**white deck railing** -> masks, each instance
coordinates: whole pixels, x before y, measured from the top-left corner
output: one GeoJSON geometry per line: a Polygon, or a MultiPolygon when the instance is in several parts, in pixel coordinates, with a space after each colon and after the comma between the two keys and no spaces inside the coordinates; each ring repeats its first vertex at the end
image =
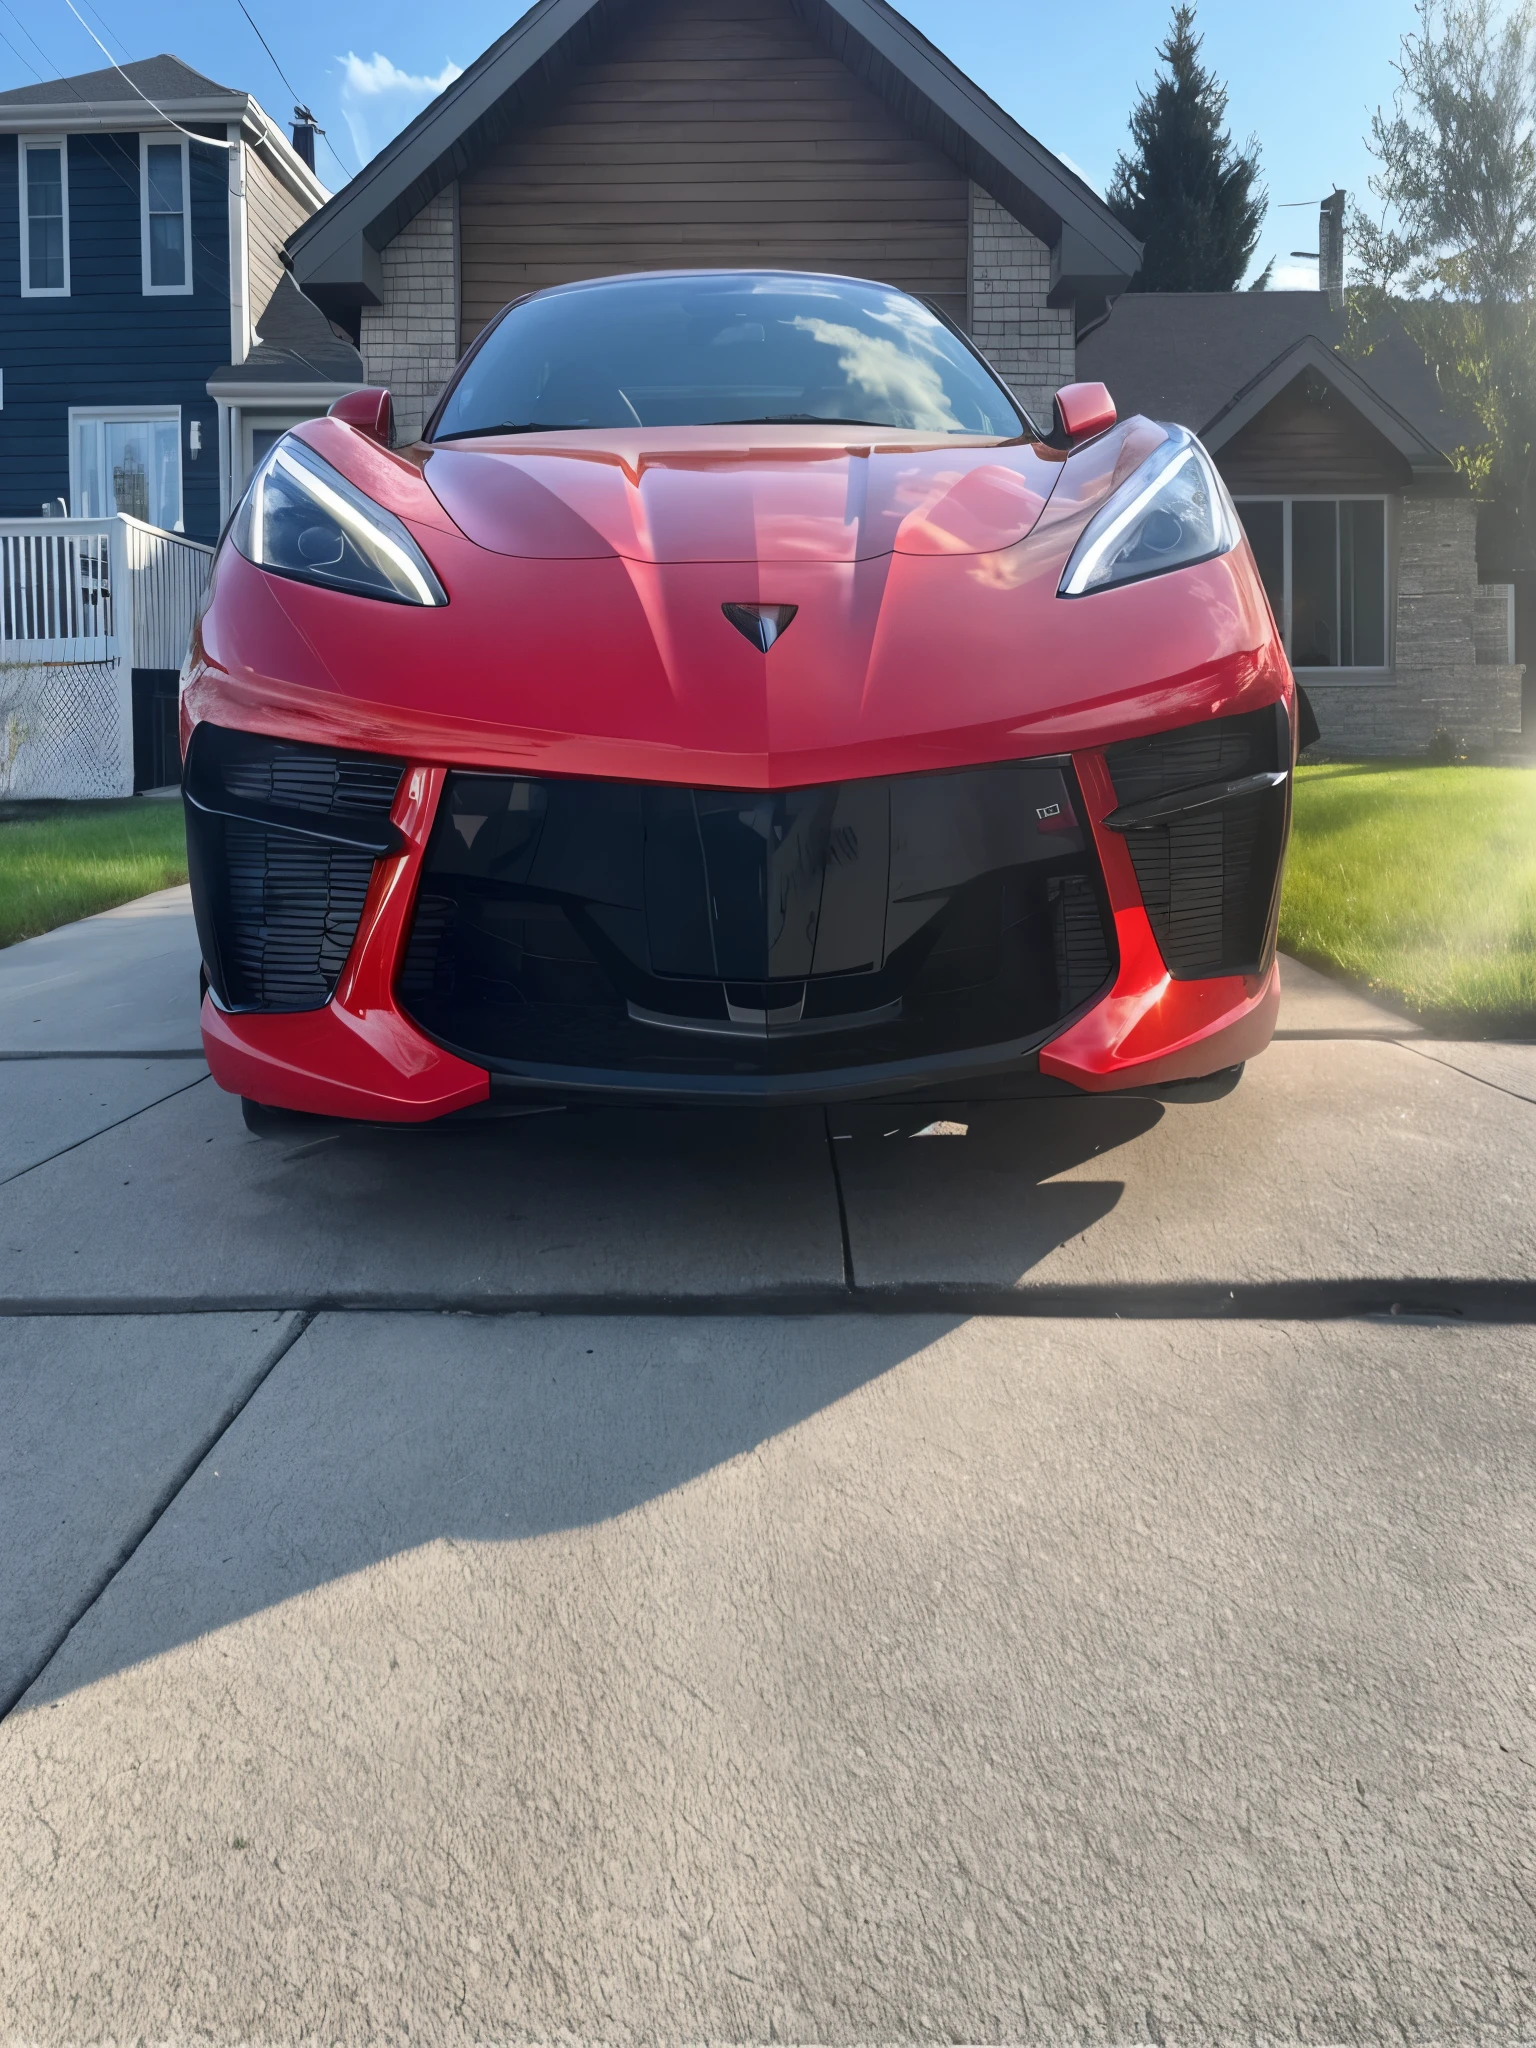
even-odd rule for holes
{"type": "Polygon", "coordinates": [[[180,669],[211,564],[212,548],[121,514],[102,520],[64,519],[0,520],[0,665],[9,667],[123,661],[128,668],[180,669]]]}
{"type": "Polygon", "coordinates": [[[113,612],[112,535],[105,523],[55,520],[36,525],[5,522],[0,527],[0,660],[10,665],[44,662],[86,662],[113,659],[118,653],[113,612]]]}
{"type": "Polygon", "coordinates": [[[132,666],[142,669],[181,669],[188,649],[192,624],[208,580],[214,549],[125,517],[123,521],[127,575],[132,604],[132,666]]]}
{"type": "Polygon", "coordinates": [[[132,673],[136,669],[180,670],[211,565],[212,548],[121,514],[104,519],[0,520],[0,795],[81,797],[127,794],[133,789],[132,673]]]}

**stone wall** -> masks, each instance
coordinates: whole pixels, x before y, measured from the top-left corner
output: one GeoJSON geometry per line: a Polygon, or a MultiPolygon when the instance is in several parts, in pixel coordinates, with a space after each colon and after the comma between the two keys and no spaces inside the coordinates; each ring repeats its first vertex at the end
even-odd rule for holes
{"type": "Polygon", "coordinates": [[[1394,666],[1386,676],[1331,679],[1327,671],[1304,671],[1301,676],[1322,730],[1316,753],[1340,756],[1408,756],[1425,752],[1441,729],[1474,751],[1508,748],[1520,733],[1522,667],[1479,658],[1476,505],[1467,498],[1408,493],[1398,502],[1394,666]]]}
{"type": "Polygon", "coordinates": [[[416,440],[458,358],[457,189],[451,185],[434,197],[381,252],[384,283],[382,304],[362,310],[360,346],[367,382],[388,387],[393,397],[397,446],[416,440]]]}
{"type": "Polygon", "coordinates": [[[1073,308],[1052,309],[1045,304],[1050,287],[1051,251],[980,187],[972,183],[970,215],[970,332],[973,339],[1044,429],[1051,427],[1053,393],[1076,376],[1073,308]]]}

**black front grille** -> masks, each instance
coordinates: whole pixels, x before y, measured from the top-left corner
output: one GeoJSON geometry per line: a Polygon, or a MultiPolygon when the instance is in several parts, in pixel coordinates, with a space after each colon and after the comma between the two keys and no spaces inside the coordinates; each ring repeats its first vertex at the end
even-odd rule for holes
{"type": "Polygon", "coordinates": [[[1272,955],[1279,881],[1289,818],[1289,782],[1269,779],[1290,768],[1290,746],[1284,706],[1278,703],[1258,712],[1209,721],[1108,747],[1104,753],[1118,800],[1130,821],[1108,820],[1125,834],[1150,922],[1171,977],[1193,979],[1263,971],[1272,955]],[[1135,817],[1136,808],[1156,810],[1164,799],[1170,815],[1135,817]]]}
{"type": "Polygon", "coordinates": [[[790,1075],[924,1059],[1040,1038],[1109,979],[1112,961],[1095,862],[1065,764],[1045,761],[766,793],[462,773],[449,778],[428,851],[398,994],[403,1007],[432,1035],[492,1067],[739,1077],[790,1075]]]}
{"type": "Polygon", "coordinates": [[[231,1010],[296,1011],[323,1007],[331,998],[357,931],[376,860],[393,842],[389,816],[403,771],[401,764],[201,725],[195,730],[184,773],[190,874],[204,962],[217,1000],[231,1010]]]}

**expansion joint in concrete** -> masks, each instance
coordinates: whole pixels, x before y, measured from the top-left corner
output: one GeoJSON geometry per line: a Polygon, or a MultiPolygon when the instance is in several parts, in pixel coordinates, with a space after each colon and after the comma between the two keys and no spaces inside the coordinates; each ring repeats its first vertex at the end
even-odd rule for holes
{"type": "Polygon", "coordinates": [[[294,1311],[249,1380],[173,1474],[136,1527],[128,1535],[55,1636],[46,1645],[37,1661],[8,1692],[0,1695],[0,1720],[4,1719],[36,1683],[75,1628],[84,1619],[148,1537],[203,1462],[207,1459],[313,1320],[312,1311],[294,1311]]]}

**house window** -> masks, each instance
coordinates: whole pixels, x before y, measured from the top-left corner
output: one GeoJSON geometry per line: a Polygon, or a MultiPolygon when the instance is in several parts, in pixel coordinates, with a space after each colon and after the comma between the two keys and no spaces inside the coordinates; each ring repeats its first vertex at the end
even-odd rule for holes
{"type": "Polygon", "coordinates": [[[188,144],[184,138],[168,140],[141,135],[141,241],[143,268],[143,289],[146,294],[188,293],[192,290],[188,227],[188,144]]]}
{"type": "Polygon", "coordinates": [[[87,410],[70,408],[71,494],[75,517],[96,518],[122,512],[169,531],[183,530],[180,408],[160,408],[87,410]]]}
{"type": "Polygon", "coordinates": [[[1383,497],[1351,498],[1295,497],[1236,501],[1291,662],[1296,669],[1383,668],[1387,665],[1387,501],[1383,497]]]}
{"type": "Polygon", "coordinates": [[[64,296],[69,294],[69,261],[67,147],[63,138],[27,143],[22,147],[23,231],[22,292],[24,296],[64,296]]]}

